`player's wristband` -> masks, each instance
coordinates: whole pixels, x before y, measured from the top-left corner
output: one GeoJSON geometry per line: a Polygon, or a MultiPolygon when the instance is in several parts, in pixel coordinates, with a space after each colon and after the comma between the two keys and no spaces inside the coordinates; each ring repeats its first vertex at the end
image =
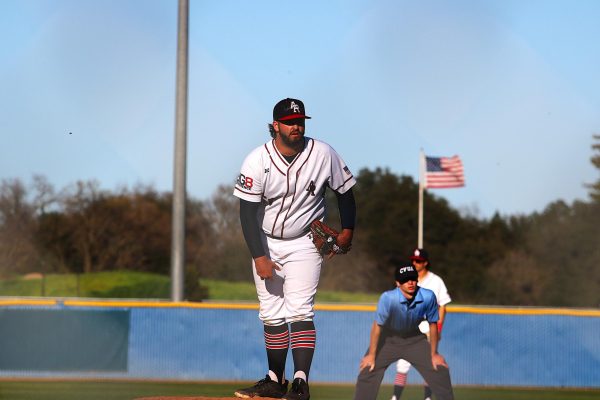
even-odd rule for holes
{"type": "Polygon", "coordinates": [[[439,320],[437,323],[437,327],[438,333],[441,333],[442,332],[442,328],[443,326],[441,322],[439,320]]]}

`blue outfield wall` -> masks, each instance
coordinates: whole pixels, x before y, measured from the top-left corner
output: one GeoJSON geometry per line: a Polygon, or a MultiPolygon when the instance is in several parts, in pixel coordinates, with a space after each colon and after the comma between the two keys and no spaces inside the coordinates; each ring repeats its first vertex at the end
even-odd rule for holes
{"type": "MultiPolygon", "coordinates": [[[[75,365],[79,367],[43,370],[39,368],[23,369],[24,360],[0,362],[0,377],[107,378],[218,381],[254,381],[266,374],[266,360],[262,328],[255,304],[68,301],[0,301],[0,328],[5,322],[28,321],[42,310],[51,315],[60,314],[60,321],[68,320],[104,321],[112,327],[101,339],[91,342],[89,323],[73,324],[65,338],[65,329],[40,326],[38,330],[51,337],[40,338],[39,334],[15,338],[15,330],[0,329],[0,359],[10,353],[12,358],[27,357],[30,364],[51,354],[56,357],[56,348],[78,350],[88,345],[91,351],[74,358],[72,354],[65,355],[71,364],[56,361],[57,365],[75,365]],[[114,354],[116,368],[95,369],[93,359],[86,362],[85,357],[97,357],[114,354]],[[40,354],[16,351],[14,346],[25,349],[34,346],[40,354]],[[129,335],[125,351],[122,338],[125,331],[129,335]],[[122,326],[123,315],[130,319],[127,327],[122,326]],[[104,347],[104,354],[98,351],[98,342],[104,347]],[[126,360],[126,368],[121,368],[122,360],[126,360]]],[[[530,308],[449,307],[440,350],[450,365],[453,384],[460,385],[521,386],[532,387],[600,387],[600,311],[530,308]]],[[[311,372],[312,382],[354,383],[358,372],[358,364],[367,347],[375,306],[337,306],[318,305],[315,320],[317,331],[317,344],[311,372]]],[[[408,383],[422,383],[420,376],[411,368],[408,383]]],[[[395,370],[393,365],[387,371],[384,382],[392,384],[395,370]]],[[[287,371],[294,371],[289,354],[287,371]]],[[[42,323],[51,324],[54,318],[42,318],[42,323]]],[[[103,329],[93,324],[93,330],[103,329]]],[[[104,365],[113,365],[103,359],[104,365]]]]}

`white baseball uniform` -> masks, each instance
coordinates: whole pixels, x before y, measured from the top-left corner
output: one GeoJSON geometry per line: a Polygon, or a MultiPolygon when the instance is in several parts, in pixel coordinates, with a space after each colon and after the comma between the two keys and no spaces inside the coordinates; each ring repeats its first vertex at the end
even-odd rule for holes
{"type": "MultiPolygon", "coordinates": [[[[441,277],[430,271],[428,271],[424,278],[418,282],[418,286],[428,289],[433,291],[436,296],[437,302],[439,307],[443,306],[451,302],[451,298],[445,285],[441,277]]],[[[397,372],[405,374],[409,371],[411,365],[407,360],[400,359],[397,363],[397,372]]],[[[419,330],[423,333],[428,334],[430,327],[428,321],[423,321],[419,326],[419,330]]]]}
{"type": "Polygon", "coordinates": [[[304,149],[290,162],[278,151],[273,140],[253,150],[244,161],[234,189],[234,196],[247,201],[262,203],[258,216],[264,235],[262,239],[267,256],[282,268],[274,271],[273,279],[261,280],[253,267],[254,277],[260,304],[259,317],[266,325],[278,325],[288,322],[311,320],[314,314],[313,307],[323,259],[317,251],[310,236],[309,224],[316,219],[324,220],[326,210],[325,191],[327,187],[341,194],[349,190],[357,182],[341,158],[328,144],[306,136],[304,149]]]}

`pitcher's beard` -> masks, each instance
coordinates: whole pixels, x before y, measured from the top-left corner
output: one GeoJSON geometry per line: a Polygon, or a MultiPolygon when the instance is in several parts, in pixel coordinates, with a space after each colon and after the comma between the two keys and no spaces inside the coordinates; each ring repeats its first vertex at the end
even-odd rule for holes
{"type": "Polygon", "coordinates": [[[290,137],[283,135],[280,134],[280,138],[283,144],[288,147],[293,148],[299,151],[304,147],[304,135],[302,134],[297,135],[299,136],[290,137]]]}

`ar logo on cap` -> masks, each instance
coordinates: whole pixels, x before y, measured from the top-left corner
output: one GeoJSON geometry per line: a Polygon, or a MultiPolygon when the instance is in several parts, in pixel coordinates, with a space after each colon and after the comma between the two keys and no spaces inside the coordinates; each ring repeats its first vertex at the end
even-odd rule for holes
{"type": "Polygon", "coordinates": [[[414,256],[418,256],[416,257],[420,256],[420,252],[417,248],[414,252],[414,256]]]}
{"type": "Polygon", "coordinates": [[[403,267],[399,269],[399,273],[402,274],[410,272],[414,272],[415,271],[413,267],[409,266],[405,267],[403,267]]]}
{"type": "Polygon", "coordinates": [[[292,110],[296,113],[299,113],[300,111],[300,107],[301,106],[297,105],[293,100],[290,105],[290,109],[294,109],[292,110]]]}

